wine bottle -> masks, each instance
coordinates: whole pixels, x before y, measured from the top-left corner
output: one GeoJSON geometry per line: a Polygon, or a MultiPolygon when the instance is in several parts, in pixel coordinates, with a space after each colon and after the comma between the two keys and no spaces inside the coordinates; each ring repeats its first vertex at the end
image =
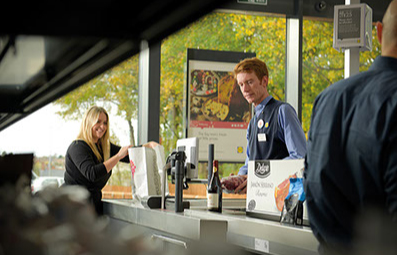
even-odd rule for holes
{"type": "Polygon", "coordinates": [[[215,168],[217,169],[216,173],[216,177],[218,189],[217,188],[218,198],[218,208],[219,206],[218,212],[222,212],[222,198],[223,192],[221,183],[219,175],[218,161],[216,160],[214,160],[213,164],[213,168],[215,168]]]}
{"type": "Polygon", "coordinates": [[[209,211],[220,212],[222,212],[222,191],[218,170],[218,161],[214,159],[213,164],[213,171],[210,183],[208,184],[207,195],[207,207],[209,211]]]}
{"type": "Polygon", "coordinates": [[[209,148],[208,157],[208,185],[210,182],[212,177],[213,169],[212,171],[213,167],[214,153],[214,144],[209,144],[208,150],[209,148]]]}

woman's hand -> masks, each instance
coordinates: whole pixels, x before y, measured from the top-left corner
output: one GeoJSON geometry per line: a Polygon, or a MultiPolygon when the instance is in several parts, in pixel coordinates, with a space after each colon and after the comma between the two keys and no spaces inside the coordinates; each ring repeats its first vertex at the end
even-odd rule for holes
{"type": "Polygon", "coordinates": [[[159,145],[157,142],[151,141],[149,142],[142,145],[142,146],[150,148],[154,148],[159,145]]]}
{"type": "Polygon", "coordinates": [[[120,160],[124,158],[124,157],[128,155],[128,149],[132,147],[132,145],[127,145],[129,146],[125,146],[121,148],[117,154],[118,161],[119,160],[120,160]]]}
{"type": "Polygon", "coordinates": [[[108,172],[110,172],[115,165],[122,159],[128,155],[128,149],[132,147],[132,145],[128,145],[128,146],[121,147],[117,154],[116,154],[112,157],[107,160],[102,164],[104,164],[107,171],[108,172]]]}

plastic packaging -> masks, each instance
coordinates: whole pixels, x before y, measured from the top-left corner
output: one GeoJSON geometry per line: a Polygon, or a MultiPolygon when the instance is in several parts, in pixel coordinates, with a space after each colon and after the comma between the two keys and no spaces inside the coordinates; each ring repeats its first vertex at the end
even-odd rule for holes
{"type": "Polygon", "coordinates": [[[233,176],[224,177],[221,179],[221,183],[222,187],[224,193],[235,193],[235,189],[242,184],[245,180],[245,179],[243,176],[239,175],[231,175],[233,176]]]}
{"type": "Polygon", "coordinates": [[[289,192],[287,196],[284,201],[284,204],[280,219],[280,223],[287,223],[295,225],[303,225],[303,203],[305,200],[305,194],[303,184],[303,178],[290,178],[289,192]]]}

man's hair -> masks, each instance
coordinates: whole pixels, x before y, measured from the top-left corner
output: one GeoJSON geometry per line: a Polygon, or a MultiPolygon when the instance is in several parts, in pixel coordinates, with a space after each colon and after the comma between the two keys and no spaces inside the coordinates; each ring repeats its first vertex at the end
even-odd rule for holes
{"type": "Polygon", "coordinates": [[[255,57],[253,58],[248,58],[243,60],[238,64],[235,66],[234,71],[234,77],[237,78],[238,73],[249,73],[254,72],[260,81],[264,76],[268,76],[268,72],[267,65],[262,61],[255,57]]]}

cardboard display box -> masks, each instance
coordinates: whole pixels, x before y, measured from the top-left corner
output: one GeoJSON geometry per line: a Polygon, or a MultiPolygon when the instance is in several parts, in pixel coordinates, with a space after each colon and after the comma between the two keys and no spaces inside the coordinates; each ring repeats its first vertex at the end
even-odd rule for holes
{"type": "MultiPolygon", "coordinates": [[[[296,159],[292,160],[261,160],[249,161],[248,166],[246,212],[248,216],[280,221],[281,212],[285,197],[288,195],[289,187],[289,178],[294,177],[302,178],[304,163],[304,159],[296,159]]],[[[306,206],[304,202],[303,224],[308,226],[308,220],[306,206]]]]}

